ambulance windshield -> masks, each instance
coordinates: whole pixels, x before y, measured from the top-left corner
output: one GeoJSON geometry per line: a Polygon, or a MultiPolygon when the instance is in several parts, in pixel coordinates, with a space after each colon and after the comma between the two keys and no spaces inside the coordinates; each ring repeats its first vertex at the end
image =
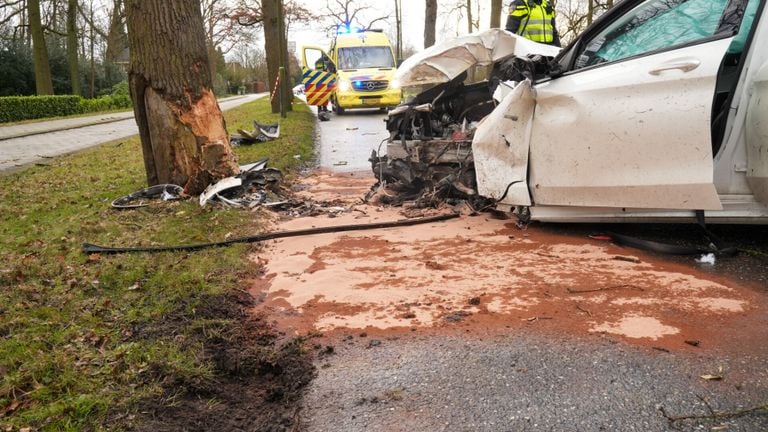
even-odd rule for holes
{"type": "Polygon", "coordinates": [[[394,59],[390,47],[386,46],[367,46],[361,47],[340,48],[338,52],[338,67],[343,70],[371,68],[395,68],[394,59]]]}

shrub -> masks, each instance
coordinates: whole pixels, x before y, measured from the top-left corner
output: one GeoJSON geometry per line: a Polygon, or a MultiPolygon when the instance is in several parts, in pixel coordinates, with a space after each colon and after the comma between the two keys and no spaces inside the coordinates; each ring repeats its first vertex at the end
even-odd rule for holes
{"type": "MultiPolygon", "coordinates": [[[[78,96],[22,96],[0,97],[0,123],[34,119],[74,115],[78,114],[129,108],[133,105],[127,93],[118,88],[117,92],[113,87],[113,94],[93,99],[84,99],[78,96]]],[[[116,87],[121,86],[119,83],[116,87]]]]}
{"type": "Polygon", "coordinates": [[[123,81],[117,84],[116,84],[111,88],[110,93],[111,96],[124,96],[129,98],[130,96],[129,84],[127,81],[123,81]]]}
{"type": "Polygon", "coordinates": [[[92,99],[81,99],[81,112],[86,113],[129,108],[132,106],[130,98],[126,95],[117,95],[109,96],[110,95],[92,99]]]}
{"type": "Polygon", "coordinates": [[[0,122],[8,122],[49,117],[66,116],[77,114],[81,112],[81,98],[78,96],[12,96],[0,98],[0,122]]]}

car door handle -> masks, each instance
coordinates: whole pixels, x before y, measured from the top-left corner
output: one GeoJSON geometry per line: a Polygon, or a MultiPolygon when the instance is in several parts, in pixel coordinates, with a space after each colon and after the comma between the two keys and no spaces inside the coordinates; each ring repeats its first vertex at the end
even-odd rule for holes
{"type": "Polygon", "coordinates": [[[649,74],[659,76],[663,71],[676,70],[680,70],[684,72],[689,72],[697,68],[701,65],[701,61],[697,59],[687,59],[685,60],[679,60],[663,64],[649,71],[649,74]]]}

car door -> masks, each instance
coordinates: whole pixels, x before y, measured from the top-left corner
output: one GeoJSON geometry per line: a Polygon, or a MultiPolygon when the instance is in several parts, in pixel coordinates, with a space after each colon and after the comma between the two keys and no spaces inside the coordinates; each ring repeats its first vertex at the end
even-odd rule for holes
{"type": "Polygon", "coordinates": [[[621,3],[622,11],[586,35],[574,47],[572,64],[565,75],[536,85],[536,107],[531,135],[529,188],[536,205],[708,210],[722,209],[713,181],[713,160],[710,131],[712,104],[718,69],[733,35],[719,33],[720,20],[729,0],[644,0],[621,3]]]}
{"type": "Polygon", "coordinates": [[[328,55],[321,48],[313,47],[303,47],[302,52],[302,79],[305,89],[306,100],[309,105],[320,106],[325,106],[335,90],[337,85],[336,68],[328,55]]]}

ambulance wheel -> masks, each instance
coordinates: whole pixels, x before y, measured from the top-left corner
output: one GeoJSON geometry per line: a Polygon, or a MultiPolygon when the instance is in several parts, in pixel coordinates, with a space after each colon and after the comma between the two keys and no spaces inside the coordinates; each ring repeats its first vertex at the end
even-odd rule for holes
{"type": "Polygon", "coordinates": [[[338,115],[344,115],[345,111],[345,109],[341,107],[336,103],[334,103],[333,107],[333,111],[338,115]]]}

